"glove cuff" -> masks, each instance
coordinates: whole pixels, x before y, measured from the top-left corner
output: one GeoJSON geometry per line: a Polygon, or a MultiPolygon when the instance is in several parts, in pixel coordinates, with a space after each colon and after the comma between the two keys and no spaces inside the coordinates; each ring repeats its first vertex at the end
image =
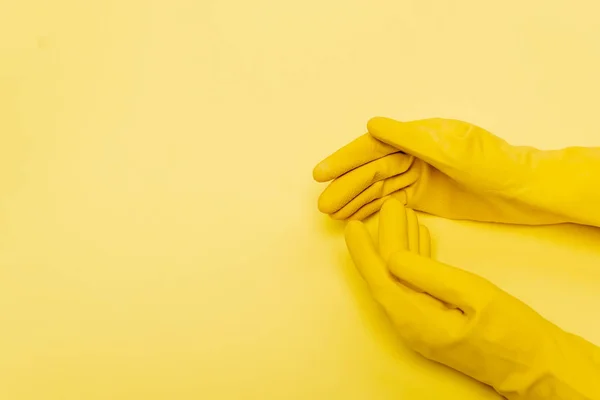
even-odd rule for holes
{"type": "Polygon", "coordinates": [[[578,336],[562,331],[555,336],[555,344],[548,364],[537,380],[530,386],[526,393],[515,397],[506,397],[510,399],[544,400],[551,399],[579,399],[600,400],[600,348],[578,336]]]}

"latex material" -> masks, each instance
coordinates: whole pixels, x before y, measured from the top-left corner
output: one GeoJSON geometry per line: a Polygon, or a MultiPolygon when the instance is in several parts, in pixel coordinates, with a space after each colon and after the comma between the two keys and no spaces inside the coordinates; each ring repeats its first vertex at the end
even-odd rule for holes
{"type": "Polygon", "coordinates": [[[479,276],[435,261],[409,249],[406,239],[415,233],[406,228],[403,205],[392,199],[384,204],[380,219],[378,252],[362,222],[351,221],[346,228],[346,241],[353,260],[376,299],[383,307],[406,344],[425,357],[444,364],[491,386],[508,399],[556,399],[567,400],[600,399],[600,348],[576,336],[563,331],[520,301],[479,276]]]}
{"type": "Polygon", "coordinates": [[[318,164],[313,173],[315,180],[322,182],[333,180],[319,198],[319,209],[337,219],[362,219],[377,211],[386,199],[392,197],[415,209],[447,218],[538,225],[570,222],[600,226],[600,187],[592,183],[600,173],[600,149],[575,147],[552,151],[542,151],[532,147],[513,146],[483,129],[466,122],[444,119],[433,119],[405,122],[380,117],[371,119],[368,124],[368,133],[345,146],[318,164]]]}
{"type": "MultiPolygon", "coordinates": [[[[424,112],[459,116],[503,135],[514,125],[533,127],[518,140],[543,146],[598,145],[598,95],[600,91],[600,2],[544,1],[316,1],[139,1],[7,0],[0,2],[0,280],[0,400],[502,400],[473,381],[399,349],[388,324],[374,306],[347,252],[341,223],[317,212],[317,198],[326,185],[312,182],[312,168],[322,157],[362,134],[368,117],[379,114],[407,119],[424,112]]],[[[434,256],[485,275],[512,293],[527,293],[527,302],[565,327],[600,345],[600,321],[594,317],[600,305],[600,231],[568,226],[528,230],[484,224],[473,225],[426,217],[419,220],[432,231],[434,256]]],[[[378,215],[366,225],[377,227],[378,215]]]]}

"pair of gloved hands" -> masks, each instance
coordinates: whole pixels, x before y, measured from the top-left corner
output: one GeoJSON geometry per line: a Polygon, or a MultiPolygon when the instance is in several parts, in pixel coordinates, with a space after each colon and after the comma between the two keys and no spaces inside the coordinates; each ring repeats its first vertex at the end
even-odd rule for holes
{"type": "Polygon", "coordinates": [[[600,174],[600,148],[570,148],[558,151],[542,151],[534,148],[513,146],[488,132],[471,124],[455,120],[431,119],[404,123],[384,118],[375,118],[368,122],[368,132],[322,161],[314,170],[314,178],[321,182],[333,180],[319,198],[319,209],[337,219],[350,219],[346,231],[346,241],[353,260],[375,298],[383,307],[406,344],[424,356],[453,368],[491,386],[508,399],[600,399],[600,349],[581,338],[563,331],[520,301],[481,277],[430,259],[429,231],[418,222],[414,209],[448,218],[524,224],[546,224],[570,222],[600,226],[600,189],[589,180],[600,174]],[[379,247],[375,247],[365,227],[358,221],[380,210],[379,247]]]}

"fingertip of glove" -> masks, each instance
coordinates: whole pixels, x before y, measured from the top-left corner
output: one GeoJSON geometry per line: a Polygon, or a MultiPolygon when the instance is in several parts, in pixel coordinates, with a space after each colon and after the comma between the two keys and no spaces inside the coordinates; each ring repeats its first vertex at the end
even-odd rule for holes
{"type": "Polygon", "coordinates": [[[367,123],[367,129],[370,134],[377,137],[386,127],[393,123],[398,123],[398,121],[385,117],[372,117],[367,123]]]}
{"type": "Polygon", "coordinates": [[[349,220],[346,225],[345,232],[346,241],[351,240],[351,238],[356,236],[356,235],[361,233],[363,228],[363,224],[361,221],[357,220],[349,220]]]}
{"type": "Polygon", "coordinates": [[[349,229],[355,229],[358,227],[362,226],[363,223],[361,221],[357,220],[349,220],[347,223],[346,227],[347,231],[349,229]]]}
{"type": "Polygon", "coordinates": [[[389,213],[391,211],[398,209],[404,209],[404,204],[397,199],[393,197],[390,197],[384,202],[381,208],[381,212],[385,214],[389,213]]]}
{"type": "Polygon", "coordinates": [[[329,177],[327,165],[323,160],[322,162],[321,162],[315,166],[312,172],[313,179],[318,182],[326,182],[330,180],[329,177]]]}
{"type": "Polygon", "coordinates": [[[317,206],[320,212],[326,214],[331,214],[336,211],[331,203],[331,202],[324,192],[319,197],[317,204],[317,206]]]}

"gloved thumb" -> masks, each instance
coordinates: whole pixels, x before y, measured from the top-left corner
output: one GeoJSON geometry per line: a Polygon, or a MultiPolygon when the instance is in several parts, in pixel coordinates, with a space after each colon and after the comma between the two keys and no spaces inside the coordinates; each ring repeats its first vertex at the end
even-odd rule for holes
{"type": "Polygon", "coordinates": [[[485,279],[471,273],[407,251],[399,251],[390,258],[388,266],[393,275],[400,280],[448,305],[462,310],[465,314],[469,314],[478,309],[487,302],[496,290],[495,286],[485,279]]]}
{"type": "Polygon", "coordinates": [[[487,176],[508,169],[515,163],[516,147],[512,146],[505,141],[487,131],[472,124],[457,120],[436,118],[404,122],[382,117],[374,117],[367,124],[368,131],[373,137],[406,153],[415,156],[450,176],[464,180],[466,170],[469,175],[478,174],[482,176],[487,176]]]}

